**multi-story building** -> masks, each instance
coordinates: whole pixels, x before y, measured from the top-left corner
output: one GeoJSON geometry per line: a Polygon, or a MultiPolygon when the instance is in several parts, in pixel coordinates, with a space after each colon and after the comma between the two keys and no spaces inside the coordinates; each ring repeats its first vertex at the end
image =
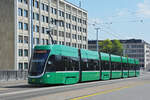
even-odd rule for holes
{"type": "Polygon", "coordinates": [[[33,0],[33,5],[31,8],[31,0],[1,0],[0,7],[0,61],[0,70],[11,69],[16,69],[14,70],[23,69],[27,69],[29,60],[31,55],[31,51],[32,45],[31,46],[32,29],[33,29],[33,41],[34,45],[38,45],[39,44],[44,45],[49,43],[50,41],[47,31],[49,29],[51,30],[51,34],[54,40],[55,45],[56,44],[60,44],[74,47],[87,49],[87,44],[88,46],[87,39],[87,11],[72,4],[64,0],[33,0]],[[31,15],[31,10],[33,6],[33,12],[31,15]],[[32,27],[31,29],[32,23],[33,21],[33,28],[32,27]],[[31,18],[32,15],[32,20],[31,18]]]}
{"type": "MultiPolygon", "coordinates": [[[[134,58],[139,59],[140,63],[140,66],[148,70],[150,69],[150,44],[144,41],[145,40],[137,39],[131,39],[127,40],[120,40],[120,41],[123,45],[124,51],[123,49],[123,54],[126,56],[134,58]]],[[[96,52],[96,40],[89,40],[88,43],[88,49],[91,50],[95,50],[96,52]]],[[[101,40],[98,42],[102,41],[104,40],[101,40]]]]}

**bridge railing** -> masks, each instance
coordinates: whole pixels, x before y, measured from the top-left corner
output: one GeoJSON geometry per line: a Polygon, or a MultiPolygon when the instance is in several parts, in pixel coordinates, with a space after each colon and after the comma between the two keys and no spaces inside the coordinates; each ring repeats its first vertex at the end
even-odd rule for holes
{"type": "Polygon", "coordinates": [[[28,71],[0,71],[0,81],[4,81],[15,80],[26,80],[28,75],[28,71]]]}

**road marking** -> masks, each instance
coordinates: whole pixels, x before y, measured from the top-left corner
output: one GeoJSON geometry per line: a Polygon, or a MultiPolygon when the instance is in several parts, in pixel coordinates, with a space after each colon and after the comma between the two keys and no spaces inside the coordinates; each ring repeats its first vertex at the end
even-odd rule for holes
{"type": "Polygon", "coordinates": [[[83,99],[89,97],[98,95],[105,94],[113,92],[124,89],[134,87],[139,85],[143,85],[148,83],[150,83],[146,81],[146,82],[135,83],[130,85],[117,88],[107,90],[99,92],[92,94],[87,95],[79,97],[77,97],[69,100],[78,100],[83,99]]]}
{"type": "Polygon", "coordinates": [[[109,93],[123,89],[128,88],[130,88],[130,86],[123,86],[125,87],[121,87],[117,88],[104,91],[99,92],[92,94],[84,96],[71,99],[72,100],[78,100],[89,97],[97,95],[105,94],[109,93]]]}

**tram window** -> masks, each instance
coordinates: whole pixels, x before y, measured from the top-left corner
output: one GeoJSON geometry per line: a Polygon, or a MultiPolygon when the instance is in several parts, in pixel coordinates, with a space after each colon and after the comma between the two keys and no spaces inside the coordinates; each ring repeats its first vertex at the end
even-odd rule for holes
{"type": "Polygon", "coordinates": [[[63,57],[64,67],[65,67],[65,71],[69,71],[72,70],[70,66],[71,65],[70,61],[70,57],[63,57]]]}
{"type": "Polygon", "coordinates": [[[101,61],[102,70],[110,70],[110,68],[109,61],[101,61]]]}
{"type": "Polygon", "coordinates": [[[119,61],[117,65],[117,70],[121,70],[122,65],[121,64],[119,61]]]}
{"type": "Polygon", "coordinates": [[[77,58],[73,58],[73,56],[70,60],[72,69],[74,70],[72,71],[78,71],[79,69],[79,59],[77,58]]]}
{"type": "Polygon", "coordinates": [[[129,64],[129,70],[132,70],[132,64],[129,64]]]}
{"type": "Polygon", "coordinates": [[[64,71],[65,69],[64,60],[63,62],[63,57],[58,55],[55,56],[55,62],[54,60],[56,67],[56,71],[64,71]]]}
{"type": "Polygon", "coordinates": [[[50,55],[49,61],[48,59],[46,70],[47,72],[54,71],[72,71],[79,70],[79,62],[78,58],[66,57],[66,56],[52,55],[51,57],[50,55]]]}
{"type": "Polygon", "coordinates": [[[112,62],[111,65],[112,70],[121,70],[121,63],[117,62],[112,62]]]}
{"type": "Polygon", "coordinates": [[[129,64],[125,64],[124,70],[129,70],[129,64]]]}
{"type": "Polygon", "coordinates": [[[88,70],[95,70],[99,69],[98,66],[98,60],[88,59],[88,70]]]}
{"type": "Polygon", "coordinates": [[[82,59],[81,62],[81,67],[83,71],[84,71],[88,70],[88,66],[87,59],[82,59]]]}
{"type": "Polygon", "coordinates": [[[111,70],[115,70],[115,66],[116,66],[114,62],[111,62],[111,70]]]}
{"type": "Polygon", "coordinates": [[[140,70],[140,68],[138,64],[136,64],[135,68],[137,69],[135,70],[140,70]]]}
{"type": "Polygon", "coordinates": [[[122,67],[124,71],[125,70],[126,64],[124,63],[122,63],[122,67]]]}
{"type": "Polygon", "coordinates": [[[57,55],[54,55],[50,56],[50,57],[47,63],[47,67],[46,70],[47,72],[52,71],[64,71],[65,70],[64,63],[62,57],[62,56],[57,55]]]}
{"type": "Polygon", "coordinates": [[[46,65],[46,72],[51,72],[56,71],[56,67],[53,60],[55,59],[55,56],[53,55],[51,56],[50,56],[46,65]]]}
{"type": "Polygon", "coordinates": [[[78,58],[70,57],[64,57],[64,61],[65,65],[64,64],[65,68],[65,71],[75,71],[79,70],[79,62],[78,58]]]}
{"type": "Polygon", "coordinates": [[[99,70],[99,61],[98,60],[94,60],[94,64],[96,68],[96,70],[99,70]]]}
{"type": "Polygon", "coordinates": [[[136,70],[136,64],[134,64],[133,68],[134,66],[134,70],[136,70]]]}
{"type": "Polygon", "coordinates": [[[131,70],[135,70],[135,64],[131,64],[131,70]]]}

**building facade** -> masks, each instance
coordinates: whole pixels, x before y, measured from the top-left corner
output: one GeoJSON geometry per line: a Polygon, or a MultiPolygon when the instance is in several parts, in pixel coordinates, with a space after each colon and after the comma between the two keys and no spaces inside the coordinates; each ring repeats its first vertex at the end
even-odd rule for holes
{"type": "MultiPolygon", "coordinates": [[[[123,55],[126,56],[133,58],[139,59],[140,63],[140,67],[142,67],[146,69],[147,70],[149,70],[150,68],[150,44],[144,41],[145,40],[137,39],[130,39],[128,40],[120,40],[120,41],[123,45],[124,50],[123,51],[123,55]]],[[[89,40],[88,43],[88,49],[91,50],[97,51],[96,50],[96,40],[89,40]]],[[[101,39],[99,42],[102,41],[101,39]]],[[[100,50],[100,47],[99,48],[100,50]]]]}
{"type": "Polygon", "coordinates": [[[31,46],[32,28],[33,30],[33,44],[36,45],[45,45],[50,43],[51,39],[50,40],[49,35],[46,30],[50,30],[50,32],[53,38],[55,44],[60,44],[74,47],[87,49],[88,42],[87,41],[87,11],[76,6],[64,0],[33,0],[33,5],[31,8],[31,0],[1,0],[0,7],[0,35],[1,33],[0,42],[0,70],[12,69],[19,70],[27,69],[28,68],[29,60],[31,55],[31,51],[32,45],[31,46]],[[31,10],[33,6],[33,12],[31,15],[31,10]],[[31,29],[32,23],[33,21],[33,26],[31,29]]]}

